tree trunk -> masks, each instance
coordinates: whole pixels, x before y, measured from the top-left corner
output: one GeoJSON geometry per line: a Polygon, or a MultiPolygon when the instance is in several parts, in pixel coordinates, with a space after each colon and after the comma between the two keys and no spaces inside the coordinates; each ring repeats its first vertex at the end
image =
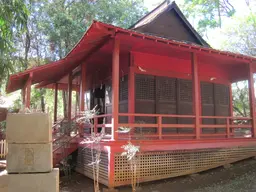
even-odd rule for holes
{"type": "Polygon", "coordinates": [[[223,27],[222,26],[221,14],[220,5],[220,0],[217,0],[218,16],[219,18],[219,28],[223,27]]]}
{"type": "Polygon", "coordinates": [[[44,92],[41,88],[40,90],[41,94],[41,108],[42,112],[45,112],[45,101],[44,92]]]}
{"type": "Polygon", "coordinates": [[[63,111],[64,119],[67,119],[68,118],[67,103],[67,91],[62,90],[64,91],[62,91],[63,105],[63,111]]]}

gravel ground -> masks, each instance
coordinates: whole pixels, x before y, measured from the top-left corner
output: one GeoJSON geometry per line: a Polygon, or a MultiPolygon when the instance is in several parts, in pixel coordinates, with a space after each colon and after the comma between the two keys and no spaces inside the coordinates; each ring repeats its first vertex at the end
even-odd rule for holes
{"type": "MultiPolygon", "coordinates": [[[[168,179],[159,181],[144,183],[140,185],[140,192],[256,192],[256,160],[250,159],[233,164],[229,169],[219,168],[215,169],[195,175],[168,179]]],[[[77,173],[73,173],[70,179],[63,177],[61,179],[61,192],[93,192],[93,181],[77,173]]],[[[127,186],[118,188],[120,192],[130,192],[131,188],[127,186]]],[[[101,188],[105,188],[105,186],[101,186],[101,188]]]]}

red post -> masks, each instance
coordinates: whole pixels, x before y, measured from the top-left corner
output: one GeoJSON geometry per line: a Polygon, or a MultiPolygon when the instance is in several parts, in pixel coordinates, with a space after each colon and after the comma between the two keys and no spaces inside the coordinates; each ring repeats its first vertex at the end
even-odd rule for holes
{"type": "Polygon", "coordinates": [[[199,119],[200,113],[200,86],[198,76],[198,66],[197,57],[195,53],[191,53],[191,61],[192,69],[193,87],[193,107],[195,118],[195,127],[196,139],[200,139],[200,117],[199,119]]]}
{"type": "Polygon", "coordinates": [[[226,120],[227,128],[226,132],[227,136],[227,138],[230,138],[230,119],[228,117],[226,120]]]}
{"type": "Polygon", "coordinates": [[[111,145],[108,150],[108,163],[109,161],[108,166],[108,187],[111,189],[113,189],[115,185],[115,154],[111,145]]]}
{"type": "Polygon", "coordinates": [[[118,130],[119,106],[119,57],[120,47],[120,43],[118,39],[114,39],[114,45],[112,59],[112,140],[117,140],[118,136],[117,130],[118,130]]]}
{"type": "Polygon", "coordinates": [[[256,116],[255,111],[255,96],[254,81],[253,74],[252,63],[247,64],[249,65],[249,77],[248,82],[249,88],[248,86],[249,90],[249,94],[250,106],[250,111],[252,119],[252,133],[253,137],[255,137],[256,139],[256,119],[255,114],[256,116]]]}
{"type": "Polygon", "coordinates": [[[85,88],[86,82],[86,67],[85,63],[81,65],[81,71],[80,86],[80,106],[79,104],[80,108],[80,111],[84,111],[85,109],[85,92],[86,86],[85,88]]]}
{"type": "Polygon", "coordinates": [[[57,112],[58,98],[58,83],[56,83],[55,86],[55,93],[54,108],[54,122],[57,122],[57,112]]]}
{"type": "Polygon", "coordinates": [[[159,139],[162,139],[162,116],[159,116],[158,119],[158,129],[159,139]]]}
{"type": "Polygon", "coordinates": [[[69,122],[71,120],[72,106],[72,73],[73,72],[69,73],[68,78],[68,118],[69,122]]]}
{"type": "Polygon", "coordinates": [[[26,94],[25,95],[25,108],[30,108],[31,91],[32,80],[33,74],[31,73],[30,72],[29,77],[25,85],[25,88],[24,89],[26,94]]]}
{"type": "Polygon", "coordinates": [[[230,103],[229,101],[230,109],[230,116],[233,117],[233,101],[232,88],[232,84],[230,84],[229,87],[229,97],[230,103]]]}
{"type": "MultiPolygon", "coordinates": [[[[128,79],[128,113],[135,113],[135,76],[134,65],[133,56],[131,52],[130,55],[130,63],[128,79]]],[[[134,118],[133,116],[129,116],[128,119],[129,119],[129,123],[132,124],[134,123],[134,118]]],[[[133,127],[130,128],[132,129],[131,131],[133,134],[134,130],[133,127]]]]}
{"type": "MultiPolygon", "coordinates": [[[[232,87],[232,82],[229,86],[229,102],[230,112],[230,116],[233,117],[233,102],[232,87]]],[[[231,118],[229,123],[232,125],[233,123],[233,119],[231,118]]],[[[230,130],[229,128],[229,132],[231,132],[232,134],[233,130],[233,129],[230,130]]]]}

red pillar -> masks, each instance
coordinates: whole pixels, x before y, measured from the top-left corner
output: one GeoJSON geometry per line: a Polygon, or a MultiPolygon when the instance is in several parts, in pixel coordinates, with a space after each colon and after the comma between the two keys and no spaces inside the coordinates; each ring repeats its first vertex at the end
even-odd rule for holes
{"type": "Polygon", "coordinates": [[[193,87],[193,107],[195,118],[195,127],[196,139],[200,139],[200,104],[200,84],[198,76],[198,66],[197,57],[195,53],[191,53],[191,61],[192,69],[193,87]]]}
{"type": "Polygon", "coordinates": [[[117,140],[118,136],[118,133],[116,132],[118,129],[118,123],[119,105],[119,61],[120,43],[118,39],[114,39],[114,43],[112,59],[112,140],[117,140]]]}
{"type": "Polygon", "coordinates": [[[58,83],[56,83],[55,86],[55,93],[54,108],[54,122],[57,122],[57,112],[58,98],[58,83]]]}
{"type": "Polygon", "coordinates": [[[29,108],[30,109],[31,92],[32,79],[33,75],[32,73],[31,73],[30,72],[29,77],[25,85],[24,89],[25,95],[24,94],[25,102],[25,108],[29,108]]]}
{"type": "Polygon", "coordinates": [[[73,72],[69,73],[68,78],[68,119],[70,122],[71,118],[72,106],[72,73],[73,72]]]}
{"type": "Polygon", "coordinates": [[[84,111],[85,109],[85,92],[86,86],[85,88],[86,84],[86,67],[85,63],[81,65],[81,69],[80,84],[80,94],[79,92],[80,96],[79,98],[80,102],[79,100],[80,106],[79,104],[80,110],[80,111],[84,111]]]}
{"type": "MultiPolygon", "coordinates": [[[[230,112],[230,116],[233,117],[233,101],[232,86],[232,82],[229,86],[229,99],[230,103],[229,101],[230,112]]],[[[227,129],[231,123],[232,126],[233,122],[233,119],[227,119],[227,129]]],[[[233,133],[233,129],[228,128],[230,129],[227,130],[227,134],[229,134],[226,136],[230,137],[230,133],[233,133]]]]}
{"type": "Polygon", "coordinates": [[[255,137],[256,139],[256,119],[255,114],[256,116],[255,111],[255,94],[254,83],[253,74],[252,63],[249,63],[249,77],[248,81],[249,89],[249,93],[250,107],[250,111],[252,119],[252,131],[253,137],[255,137]]]}
{"type": "MultiPolygon", "coordinates": [[[[135,76],[134,67],[133,56],[131,52],[130,55],[130,64],[128,78],[128,113],[135,113],[135,76]]],[[[134,118],[133,116],[129,116],[129,123],[134,123],[134,118]]]]}
{"type": "Polygon", "coordinates": [[[233,117],[233,101],[232,88],[232,82],[229,86],[229,97],[230,103],[229,101],[230,109],[230,116],[233,117]]]}

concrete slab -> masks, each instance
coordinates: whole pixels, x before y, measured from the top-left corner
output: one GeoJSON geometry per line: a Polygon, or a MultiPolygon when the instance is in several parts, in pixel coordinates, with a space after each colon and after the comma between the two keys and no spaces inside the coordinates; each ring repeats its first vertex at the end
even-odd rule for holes
{"type": "Polygon", "coordinates": [[[0,192],[8,192],[8,180],[7,171],[6,170],[1,172],[0,173],[0,192]]]}
{"type": "Polygon", "coordinates": [[[53,159],[52,154],[52,143],[47,143],[49,144],[8,144],[7,163],[7,169],[8,173],[26,173],[45,172],[49,172],[52,170],[53,166],[52,159],[53,159]]]}
{"type": "Polygon", "coordinates": [[[0,176],[0,191],[7,192],[36,192],[59,192],[59,169],[55,169],[49,173],[26,174],[10,174],[6,173],[0,176]],[[7,188],[6,186],[7,183],[7,188]]]}
{"type": "Polygon", "coordinates": [[[26,114],[18,113],[14,114],[10,113],[7,116],[6,134],[6,138],[8,143],[48,143],[52,141],[52,121],[50,115],[45,113],[32,113],[26,114]]]}

